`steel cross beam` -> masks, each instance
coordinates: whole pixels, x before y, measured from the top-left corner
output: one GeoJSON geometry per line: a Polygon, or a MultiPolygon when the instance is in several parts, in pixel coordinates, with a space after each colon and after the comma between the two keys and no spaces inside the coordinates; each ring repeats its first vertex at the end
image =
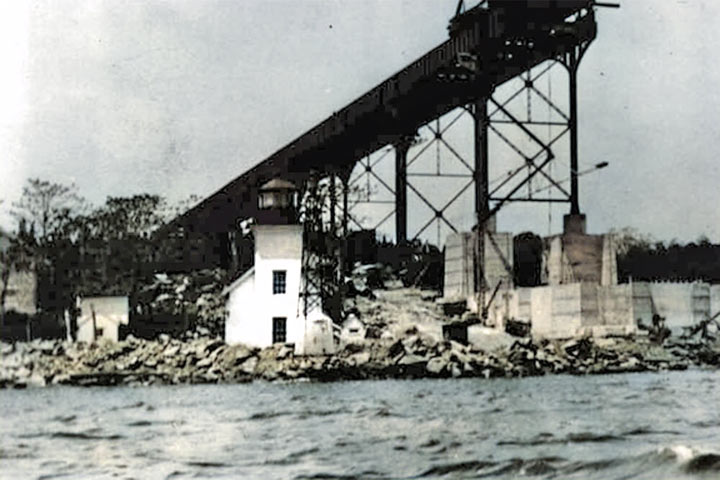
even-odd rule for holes
{"type": "MultiPolygon", "coordinates": [[[[551,97],[540,89],[537,82],[558,63],[551,60],[537,72],[528,71],[521,88],[514,91],[507,99],[500,101],[490,94],[470,105],[465,107],[446,124],[441,126],[439,118],[424,126],[433,135],[432,139],[411,155],[411,146],[409,140],[396,148],[395,188],[374,171],[374,167],[389,154],[390,148],[372,162],[369,157],[362,162],[365,172],[350,182],[358,183],[363,175],[367,180],[371,178],[385,190],[395,196],[396,238],[407,241],[407,194],[398,196],[397,191],[410,190],[434,213],[411,238],[415,240],[435,222],[444,224],[452,231],[459,230],[445,216],[446,211],[470,186],[475,185],[477,225],[489,219],[490,204],[504,204],[512,202],[529,202],[570,203],[574,195],[543,168],[549,163],[536,164],[538,159],[571,131],[570,116],[551,97]],[[488,141],[490,131],[522,158],[524,164],[496,182],[491,182],[486,178],[488,171],[488,141]],[[433,146],[442,146],[467,170],[468,174],[433,172],[412,172],[407,169],[433,146]],[[448,142],[444,134],[467,112],[474,116],[476,134],[474,165],[470,165],[456,148],[448,142]],[[470,182],[458,186],[458,190],[448,202],[438,206],[411,181],[413,177],[443,177],[471,178],[470,182]],[[521,119],[510,111],[509,105],[521,96],[523,92],[532,92],[563,121],[543,120],[531,117],[531,106],[527,104],[527,118],[521,119]],[[521,173],[525,168],[528,172],[521,184],[531,186],[532,179],[537,176],[543,177],[560,196],[546,196],[533,198],[533,192],[531,188],[527,196],[518,196],[519,189],[513,188],[511,196],[498,194],[521,173]],[[539,147],[535,153],[526,153],[497,127],[502,125],[513,125],[539,147]],[[564,127],[544,141],[529,126],[541,126],[564,127]],[[495,184],[493,190],[489,189],[490,184],[495,184]]],[[[391,210],[376,225],[377,229],[394,214],[391,210]]],[[[368,189],[365,203],[383,203],[370,200],[368,189]]]]}
{"type": "Polygon", "coordinates": [[[443,127],[439,118],[435,119],[435,127],[430,123],[423,126],[429,130],[433,137],[411,160],[408,165],[414,162],[433,145],[437,147],[436,154],[436,172],[419,172],[407,174],[412,177],[438,177],[461,178],[471,178],[455,194],[440,207],[436,206],[426,195],[421,192],[419,187],[409,182],[407,184],[408,188],[433,212],[432,216],[426,221],[414,235],[412,239],[417,240],[433,223],[437,224],[439,231],[441,223],[445,225],[453,232],[457,232],[458,228],[446,216],[447,211],[475,182],[475,170],[447,140],[445,134],[469,110],[464,108],[443,127]],[[468,170],[467,174],[442,173],[440,162],[440,149],[442,145],[456,160],[468,170]]]}
{"type": "MultiPolygon", "coordinates": [[[[573,192],[568,192],[560,183],[544,170],[538,170],[535,161],[545,150],[550,148],[569,131],[571,131],[570,116],[564,112],[550,97],[537,88],[536,83],[543,76],[547,74],[557,63],[549,62],[539,73],[531,77],[529,72],[523,83],[523,86],[518,89],[503,102],[499,102],[494,98],[489,99],[495,107],[490,115],[490,130],[503,142],[522,158],[529,171],[539,173],[561,194],[561,198],[553,198],[550,202],[573,202],[573,192]],[[502,133],[496,125],[515,125],[536,144],[542,148],[534,155],[528,155],[506,135],[502,133]],[[531,119],[530,92],[535,93],[545,104],[550,109],[566,121],[540,121],[531,119]],[[528,93],[527,119],[520,119],[508,110],[508,105],[523,92],[528,93]],[[538,125],[564,127],[562,131],[547,141],[543,141],[527,127],[538,125]]],[[[505,201],[520,202],[537,202],[532,196],[532,189],[528,181],[529,191],[527,197],[517,197],[509,198],[492,196],[504,187],[506,183],[523,171],[523,167],[519,167],[513,171],[491,192],[492,200],[504,199],[505,201]]]]}
{"type": "MultiPolygon", "coordinates": [[[[373,193],[369,183],[365,190],[365,199],[356,201],[353,206],[360,204],[392,204],[396,207],[375,224],[376,230],[395,214],[396,239],[398,243],[417,240],[433,223],[441,223],[456,233],[458,229],[444,214],[474,183],[474,169],[469,163],[445,137],[445,133],[458,122],[465,113],[472,113],[471,109],[463,109],[448,122],[443,124],[439,118],[424,126],[432,135],[432,139],[416,152],[410,153],[415,140],[415,135],[407,135],[395,144],[395,188],[390,187],[389,182],[376,172],[375,167],[389,154],[390,148],[373,161],[367,156],[360,164],[361,172],[350,181],[350,185],[357,184],[363,180],[376,182],[382,189],[395,197],[394,202],[371,199],[373,193]],[[450,199],[440,206],[436,205],[422,190],[419,185],[414,184],[410,178],[441,177],[469,179],[450,199]],[[414,164],[433,146],[445,148],[468,172],[467,174],[442,172],[438,151],[436,171],[409,171],[409,167],[414,164]],[[433,212],[430,218],[410,237],[407,231],[407,193],[408,189],[433,212]]],[[[353,221],[358,226],[360,221],[353,221]]]]}

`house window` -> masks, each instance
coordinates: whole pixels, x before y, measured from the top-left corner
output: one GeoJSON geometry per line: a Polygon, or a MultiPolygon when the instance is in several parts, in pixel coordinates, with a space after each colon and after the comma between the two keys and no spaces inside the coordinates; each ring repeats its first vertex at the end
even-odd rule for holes
{"type": "Polygon", "coordinates": [[[286,293],[286,270],[277,270],[273,272],[273,294],[282,294],[286,293]]]}
{"type": "Polygon", "coordinates": [[[104,329],[102,328],[96,328],[96,338],[102,338],[104,333],[104,329]]]}
{"type": "Polygon", "coordinates": [[[285,343],[287,335],[286,334],[286,317],[273,317],[273,343],[285,343]]]}

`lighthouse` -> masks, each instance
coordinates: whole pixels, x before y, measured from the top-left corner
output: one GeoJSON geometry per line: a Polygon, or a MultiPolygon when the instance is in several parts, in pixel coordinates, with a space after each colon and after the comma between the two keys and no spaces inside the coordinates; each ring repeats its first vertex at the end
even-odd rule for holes
{"type": "Polygon", "coordinates": [[[308,312],[307,317],[302,307],[303,281],[302,263],[304,246],[302,226],[299,222],[297,186],[287,180],[273,179],[260,187],[258,191],[258,212],[252,229],[255,247],[254,266],[226,287],[228,313],[225,328],[225,339],[227,344],[243,344],[254,347],[264,348],[277,344],[293,344],[297,354],[318,354],[331,353],[334,349],[332,333],[332,321],[321,312],[308,312]]]}
{"type": "Polygon", "coordinates": [[[297,216],[298,193],[294,183],[280,179],[273,179],[260,187],[258,194],[258,211],[255,224],[252,228],[255,246],[253,266],[228,286],[224,291],[228,296],[225,335],[226,342],[230,344],[240,343],[255,347],[264,348],[276,344],[301,344],[304,331],[303,319],[298,316],[298,310],[301,281],[301,265],[303,246],[303,232],[297,216]]]}

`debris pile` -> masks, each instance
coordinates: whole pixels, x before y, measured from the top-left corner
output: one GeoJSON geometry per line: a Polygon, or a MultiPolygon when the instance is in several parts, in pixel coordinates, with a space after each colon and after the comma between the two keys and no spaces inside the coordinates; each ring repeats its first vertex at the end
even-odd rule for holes
{"type": "Polygon", "coordinates": [[[374,299],[375,297],[373,290],[386,288],[386,284],[391,283],[397,280],[390,266],[379,264],[356,264],[349,276],[345,277],[345,296],[351,299],[359,296],[374,299]]]}
{"type": "Polygon", "coordinates": [[[366,337],[372,339],[395,339],[402,338],[410,329],[416,329],[439,340],[442,338],[442,326],[448,319],[444,315],[440,306],[434,302],[430,301],[432,297],[431,293],[411,288],[394,288],[386,290],[376,290],[374,294],[375,298],[371,299],[360,297],[354,299],[353,308],[357,316],[365,325],[367,329],[366,337]]]}

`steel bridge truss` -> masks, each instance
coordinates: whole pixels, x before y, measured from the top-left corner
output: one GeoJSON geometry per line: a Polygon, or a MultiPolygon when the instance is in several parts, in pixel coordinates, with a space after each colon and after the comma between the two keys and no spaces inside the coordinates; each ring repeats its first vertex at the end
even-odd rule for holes
{"type": "Polygon", "coordinates": [[[335,190],[339,196],[332,204],[333,217],[342,219],[337,229],[362,228],[382,229],[394,217],[397,243],[419,240],[434,225],[437,229],[438,245],[442,243],[440,227],[456,232],[468,227],[449,218],[448,211],[456,206],[471,189],[475,186],[476,223],[484,222],[505,205],[512,202],[571,203],[571,213],[579,213],[577,189],[577,66],[590,42],[585,42],[574,50],[525,72],[507,85],[474,103],[465,105],[422,126],[416,134],[406,136],[394,145],[368,155],[359,161],[348,179],[339,181],[335,190]],[[491,181],[487,178],[490,136],[514,156],[514,167],[491,181]],[[461,118],[470,116],[475,128],[475,159],[450,139],[450,131],[461,127],[461,118]],[[408,235],[407,226],[407,195],[410,191],[431,213],[422,217],[421,226],[408,235]],[[563,66],[569,75],[569,97],[567,103],[553,99],[551,74],[563,66]],[[455,180],[449,199],[441,200],[415,179],[444,178],[455,180]],[[561,178],[549,168],[557,157],[554,152],[564,141],[568,144],[570,172],[561,178]],[[359,208],[369,206],[380,211],[372,219],[361,217],[358,212],[359,208]],[[449,172],[447,160],[441,158],[441,151],[450,156],[455,168],[449,172]],[[434,166],[428,168],[428,154],[435,148],[434,166]],[[419,142],[422,133],[430,133],[429,141],[419,142]],[[386,164],[394,158],[396,167],[391,170],[386,164]],[[409,168],[424,163],[423,171],[409,168]]]}
{"type": "Polygon", "coordinates": [[[304,215],[306,243],[315,247],[305,251],[303,261],[304,276],[303,305],[305,312],[327,303],[338,294],[337,287],[345,267],[339,261],[339,239],[346,237],[350,228],[367,229],[368,219],[357,214],[360,206],[383,208],[369,227],[378,231],[394,217],[396,244],[418,241],[435,224],[437,231],[437,245],[442,244],[441,227],[457,232],[466,226],[453,221],[448,214],[474,186],[474,224],[480,233],[476,242],[476,285],[484,317],[486,310],[485,292],[500,285],[488,285],[484,271],[485,235],[508,272],[512,274],[510,264],[501,251],[487,222],[505,205],[512,202],[571,203],[570,214],[579,214],[577,147],[577,72],[579,63],[591,39],[555,58],[528,70],[498,90],[492,89],[472,103],[464,105],[423,125],[414,132],[403,136],[391,146],[364,156],[351,171],[341,169],[327,171],[306,183],[303,204],[308,206],[304,215]],[[515,166],[490,182],[489,176],[490,156],[489,140],[491,136],[497,144],[503,145],[515,159],[515,166]],[[471,156],[450,139],[451,130],[460,128],[461,120],[469,116],[472,121],[474,148],[471,156]],[[563,66],[568,74],[568,100],[566,106],[553,99],[550,74],[558,66],[563,66]],[[432,212],[421,220],[421,226],[408,236],[408,191],[432,212]],[[417,180],[422,178],[455,180],[449,199],[440,201],[417,180]],[[568,140],[570,174],[558,179],[550,167],[557,158],[555,152],[561,141],[568,140]],[[448,169],[448,161],[441,159],[441,150],[451,157],[455,170],[448,169]],[[435,152],[434,165],[428,168],[428,154],[434,148],[435,152]],[[501,92],[510,89],[509,95],[501,99],[501,92]],[[547,78],[547,88],[543,90],[541,81],[547,78]],[[547,116],[537,115],[539,110],[547,110],[547,116]],[[430,139],[423,142],[423,133],[429,133],[430,139]],[[394,156],[394,169],[387,165],[394,156]],[[415,165],[424,166],[418,170],[409,168],[415,165]],[[570,190],[565,186],[570,179],[570,190]],[[520,81],[520,87],[511,85],[520,81]]]}

